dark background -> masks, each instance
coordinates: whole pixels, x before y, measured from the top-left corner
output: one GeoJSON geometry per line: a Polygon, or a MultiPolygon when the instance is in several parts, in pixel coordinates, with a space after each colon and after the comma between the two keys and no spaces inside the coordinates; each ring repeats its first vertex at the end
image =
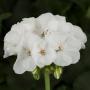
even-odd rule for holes
{"type": "Polygon", "coordinates": [[[81,52],[81,57],[80,62],[74,65],[70,65],[70,66],[64,68],[64,71],[60,80],[57,80],[52,77],[54,76],[51,76],[51,84],[52,90],[90,90],[90,0],[0,0],[0,90],[44,90],[44,80],[43,75],[41,75],[41,79],[38,81],[34,80],[31,73],[27,72],[23,73],[25,74],[18,75],[13,72],[13,65],[16,59],[16,56],[12,56],[5,59],[3,59],[3,39],[6,33],[10,30],[11,26],[17,22],[18,21],[22,21],[20,20],[24,17],[32,17],[32,16],[36,17],[43,13],[47,12],[51,12],[54,14],[58,14],[63,15],[67,17],[67,21],[69,21],[81,27],[86,34],[88,38],[88,40],[86,44],[86,48],[87,49],[79,51],[81,52]]]}

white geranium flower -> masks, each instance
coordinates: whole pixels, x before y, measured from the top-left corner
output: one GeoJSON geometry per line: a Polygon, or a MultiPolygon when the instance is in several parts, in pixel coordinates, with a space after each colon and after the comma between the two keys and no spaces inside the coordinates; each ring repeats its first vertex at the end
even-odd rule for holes
{"type": "Polygon", "coordinates": [[[37,45],[33,48],[32,55],[33,58],[37,66],[41,67],[39,68],[46,66],[47,65],[51,65],[49,64],[53,63],[54,59],[55,61],[56,55],[55,50],[49,46],[47,42],[43,40],[42,40],[40,41],[39,41],[37,45]]]}
{"type": "Polygon", "coordinates": [[[74,37],[72,38],[67,35],[63,35],[55,33],[54,33],[50,35],[45,39],[48,39],[48,42],[51,47],[56,51],[56,56],[57,54],[55,61],[53,62],[57,65],[62,66],[66,66],[71,64],[72,62],[72,64],[77,62],[80,58],[80,56],[79,51],[81,47],[81,43],[75,38],[74,37]]]}
{"type": "Polygon", "coordinates": [[[58,15],[54,15],[50,13],[45,13],[36,18],[33,17],[29,18],[25,18],[20,22],[12,26],[11,30],[7,33],[4,39],[4,57],[7,57],[11,55],[17,55],[17,59],[15,63],[13,68],[16,73],[20,74],[25,72],[26,71],[31,71],[31,72],[37,67],[43,68],[44,67],[53,63],[56,65],[61,66],[67,66],[71,64],[73,64],[79,61],[80,57],[80,52],[79,54],[80,49],[85,48],[85,44],[87,40],[87,38],[85,34],[80,27],[79,27],[68,22],[66,22],[66,18],[63,16],[58,15]]]}
{"type": "Polygon", "coordinates": [[[20,47],[17,53],[17,59],[15,63],[13,68],[16,73],[20,74],[25,72],[26,71],[33,71],[36,67],[36,65],[32,57],[32,49],[33,49],[36,44],[37,46],[37,41],[41,40],[40,39],[39,37],[33,34],[27,33],[24,37],[24,38],[21,45],[20,46],[20,47]]]}
{"type": "Polygon", "coordinates": [[[30,49],[23,47],[21,51],[19,53],[18,51],[17,58],[17,59],[15,63],[13,68],[15,72],[16,73],[21,74],[25,72],[26,71],[33,71],[36,67],[35,63],[31,55],[31,53],[30,49]]]}
{"type": "Polygon", "coordinates": [[[55,55],[57,55],[55,61],[53,62],[57,65],[62,66],[67,66],[71,64],[73,64],[79,61],[80,57],[79,51],[80,45],[77,40],[76,42],[74,39],[69,40],[71,39],[68,39],[63,42],[58,42],[56,45],[55,50],[57,54],[55,55]],[[72,43],[69,43],[70,42],[72,43]],[[77,45],[77,43],[78,43],[78,44],[77,45]]]}

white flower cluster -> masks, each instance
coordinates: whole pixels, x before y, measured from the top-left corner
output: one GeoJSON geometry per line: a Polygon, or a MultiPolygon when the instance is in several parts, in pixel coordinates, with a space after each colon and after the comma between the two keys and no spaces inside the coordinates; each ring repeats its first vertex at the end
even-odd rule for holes
{"type": "Polygon", "coordinates": [[[15,63],[13,68],[16,73],[20,74],[25,72],[26,71],[33,71],[37,66],[41,68],[42,68],[53,63],[56,65],[61,66],[67,66],[71,64],[74,64],[78,62],[80,58],[80,52],[79,54],[80,49],[85,48],[85,44],[87,40],[87,38],[85,34],[80,27],[79,27],[68,22],[66,22],[66,20],[64,16],[56,15],[54,15],[50,13],[45,13],[36,18],[33,17],[29,18],[25,18],[20,22],[12,26],[11,30],[7,33],[4,39],[4,50],[5,52],[4,57],[7,57],[11,55],[17,55],[17,59],[15,63]]]}

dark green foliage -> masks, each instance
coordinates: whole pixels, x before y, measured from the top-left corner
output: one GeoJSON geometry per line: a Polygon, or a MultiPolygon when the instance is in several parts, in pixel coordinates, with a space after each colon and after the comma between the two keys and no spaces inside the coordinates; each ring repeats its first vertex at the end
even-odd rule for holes
{"type": "Polygon", "coordinates": [[[52,12],[54,14],[58,14],[63,15],[67,17],[66,19],[74,24],[78,25],[78,26],[82,27],[83,31],[87,34],[88,40],[86,44],[86,48],[85,50],[81,50],[81,57],[80,62],[76,63],[78,64],[67,66],[69,67],[65,67],[62,75],[60,80],[55,80],[51,75],[52,90],[90,90],[90,0],[0,0],[0,90],[44,90],[44,82],[43,75],[41,75],[41,79],[38,81],[34,80],[31,74],[32,73],[27,72],[21,75],[16,75],[13,71],[13,65],[16,59],[16,57],[14,56],[9,57],[5,59],[3,59],[3,41],[5,34],[9,31],[11,26],[18,21],[22,21],[20,20],[24,17],[30,17],[34,16],[36,17],[40,15],[42,13],[48,12],[52,12]]]}

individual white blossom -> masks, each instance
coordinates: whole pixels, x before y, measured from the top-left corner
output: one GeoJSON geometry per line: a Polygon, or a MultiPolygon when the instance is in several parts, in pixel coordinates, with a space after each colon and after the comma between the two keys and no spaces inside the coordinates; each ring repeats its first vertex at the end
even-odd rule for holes
{"type": "Polygon", "coordinates": [[[87,38],[85,34],[79,26],[74,25],[69,22],[66,22],[66,18],[63,16],[58,15],[54,15],[50,13],[45,13],[36,18],[33,17],[29,18],[25,18],[20,22],[12,26],[11,30],[7,33],[4,39],[4,56],[5,58],[12,55],[17,55],[17,58],[13,68],[16,73],[20,74],[25,72],[26,71],[31,71],[31,72],[37,67],[42,68],[53,63],[56,65],[64,67],[64,66],[68,66],[68,65],[77,63],[79,61],[80,57],[80,49],[85,48],[85,44],[87,40],[87,38]]]}
{"type": "Polygon", "coordinates": [[[48,43],[46,41],[42,40],[37,42],[39,43],[34,47],[32,52],[32,56],[37,66],[41,67],[39,68],[46,66],[46,65],[50,65],[55,59],[56,57],[56,53],[54,49],[50,47],[52,46],[48,45],[48,43]]]}

